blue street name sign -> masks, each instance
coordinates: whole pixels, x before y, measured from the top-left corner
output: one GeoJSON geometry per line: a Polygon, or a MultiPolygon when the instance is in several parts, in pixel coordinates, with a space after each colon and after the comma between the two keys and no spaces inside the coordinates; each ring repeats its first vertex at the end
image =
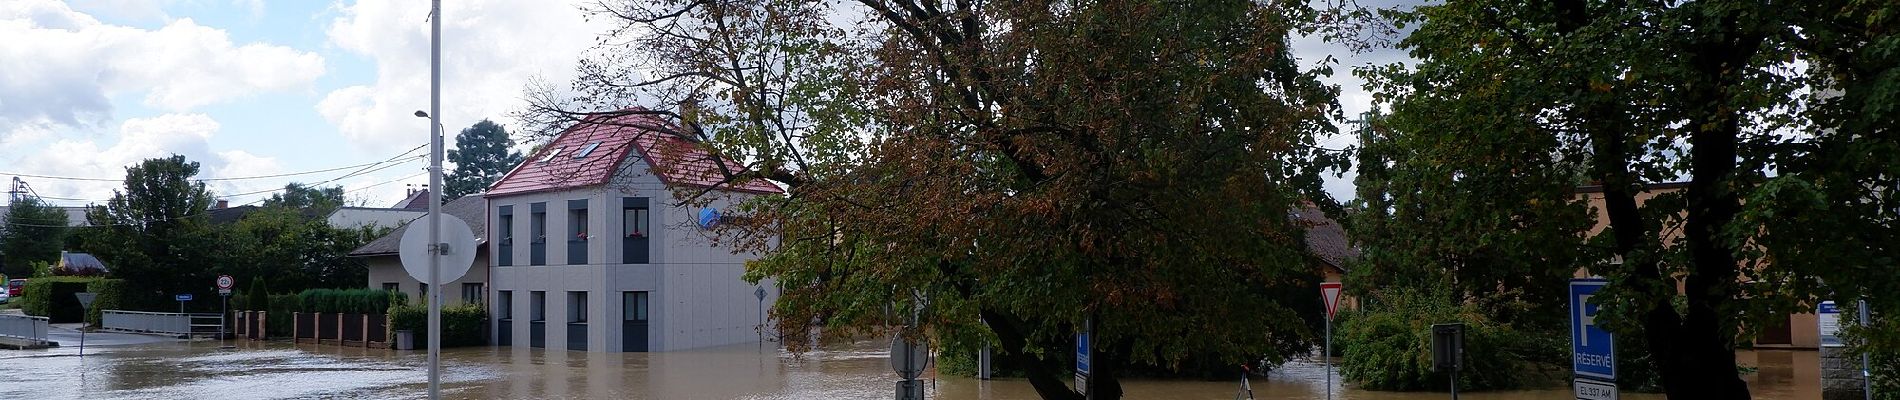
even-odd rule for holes
{"type": "Polygon", "coordinates": [[[1819,339],[1822,347],[1844,347],[1844,343],[1839,339],[1840,321],[1840,311],[1835,302],[1831,301],[1824,301],[1818,305],[1817,314],[1817,320],[1819,327],[1819,339]]]}
{"type": "Polygon", "coordinates": [[[1090,373],[1089,361],[1089,335],[1086,331],[1077,335],[1076,354],[1076,371],[1082,374],[1086,374],[1090,373]]]}
{"type": "Polygon", "coordinates": [[[1577,376],[1598,379],[1613,383],[1616,377],[1614,350],[1614,340],[1612,334],[1600,327],[1595,320],[1598,313],[1598,306],[1589,303],[1590,298],[1608,282],[1604,279],[1573,279],[1570,283],[1569,297],[1573,359],[1573,370],[1577,376]]]}
{"type": "Polygon", "coordinates": [[[175,294],[175,300],[180,302],[189,301],[193,300],[193,294],[175,294]]]}

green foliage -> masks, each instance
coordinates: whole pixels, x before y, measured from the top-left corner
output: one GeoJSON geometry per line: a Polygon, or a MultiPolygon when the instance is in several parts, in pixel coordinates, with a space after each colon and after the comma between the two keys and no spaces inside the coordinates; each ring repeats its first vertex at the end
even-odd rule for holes
{"type": "Polygon", "coordinates": [[[511,150],[515,143],[505,128],[500,125],[485,119],[461,131],[455,138],[455,148],[447,151],[447,160],[454,165],[454,169],[444,177],[443,201],[449,201],[468,194],[481,192],[524,159],[520,153],[511,150]]]}
{"type": "MultiPolygon", "coordinates": [[[[1893,30],[1900,3],[1868,0],[1635,2],[1462,0],[1440,2],[1384,13],[1412,31],[1398,44],[1419,62],[1359,69],[1387,116],[1373,119],[1361,173],[1376,184],[1366,184],[1368,257],[1456,269],[1449,280],[1421,283],[1471,292],[1510,276],[1466,277],[1465,271],[1525,267],[1523,284],[1502,281],[1503,288],[1539,304],[1567,269],[1585,265],[1612,282],[1600,295],[1605,326],[1624,336],[1647,334],[1646,351],[1671,398],[1741,399],[1748,393],[1733,361],[1734,343],[1754,335],[1741,324],[1810,309],[1820,298],[1871,298],[1900,290],[1900,274],[1891,273],[1900,249],[1900,190],[1890,183],[1900,180],[1900,95],[1900,31],[1893,30]],[[1593,198],[1607,226],[1592,239],[1578,233],[1572,196],[1593,198]],[[1591,193],[1568,193],[1564,185],[1601,184],[1591,193]],[[1664,189],[1649,185],[1681,178],[1687,184],[1664,189]]],[[[1366,278],[1410,277],[1372,269],[1366,278]]]]}
{"type": "Polygon", "coordinates": [[[137,310],[165,310],[174,305],[171,294],[202,292],[216,277],[211,268],[217,265],[220,243],[207,218],[212,199],[202,182],[193,180],[200,170],[199,164],[175,155],[170,157],[149,159],[126,169],[125,185],[104,205],[95,206],[87,212],[88,223],[95,226],[79,231],[75,238],[77,249],[95,255],[112,268],[108,276],[137,283],[127,288],[124,306],[137,310]]]}
{"type": "MultiPolygon", "coordinates": [[[[1311,349],[1316,337],[1294,306],[1269,295],[1317,281],[1300,236],[1303,228],[1288,216],[1304,199],[1328,204],[1320,174],[1346,162],[1342,154],[1315,146],[1335,115],[1334,90],[1318,81],[1327,69],[1306,69],[1289,53],[1289,34],[1313,15],[1303,4],[1230,1],[1158,3],[1139,1],[969,2],[872,13],[860,26],[834,26],[828,17],[849,6],[822,2],[698,2],[671,0],[603,3],[615,16],[655,16],[656,20],[620,20],[640,37],[611,37],[576,85],[585,110],[636,114],[618,122],[648,125],[696,140],[718,157],[721,182],[745,183],[767,178],[791,187],[789,197],[761,196],[732,213],[745,215],[717,229],[736,250],[771,252],[748,266],[747,279],[787,285],[773,310],[779,331],[848,335],[895,330],[896,316],[921,314],[921,323],[903,328],[906,334],[961,338],[994,337],[1000,357],[1015,359],[1038,388],[1061,385],[1060,350],[1084,319],[1093,319],[1102,356],[1094,361],[1106,389],[1130,366],[1237,365],[1258,360],[1278,362],[1311,349]],[[738,54],[741,65],[705,58],[710,54],[738,54]],[[625,108],[627,104],[664,105],[663,111],[625,108]]],[[[675,194],[689,202],[711,202],[723,195],[684,186],[675,194]]],[[[566,128],[573,114],[548,112],[528,117],[566,128]]],[[[803,335],[788,335],[795,350],[807,348],[803,335]]]]}
{"type": "Polygon", "coordinates": [[[349,252],[386,232],[386,228],[372,227],[357,229],[332,228],[323,218],[328,213],[315,208],[294,208],[287,204],[268,205],[250,213],[242,220],[219,229],[225,245],[220,247],[221,271],[237,277],[268,277],[276,290],[293,292],[314,288],[348,287],[359,286],[367,279],[367,271],[362,260],[346,256],[349,252]]]}
{"type": "Polygon", "coordinates": [[[306,212],[310,215],[321,217],[344,205],[344,190],[342,186],[333,186],[320,188],[307,186],[301,183],[293,182],[285,185],[282,191],[274,194],[263,202],[263,207],[297,210],[306,212]]]}
{"type": "Polygon", "coordinates": [[[297,294],[294,304],[298,305],[296,311],[305,312],[378,314],[386,313],[392,305],[400,305],[406,303],[406,299],[400,292],[360,288],[356,289],[310,289],[297,294]]]}
{"type": "Polygon", "coordinates": [[[125,280],[117,279],[111,279],[95,278],[87,284],[86,291],[95,294],[95,298],[91,308],[86,315],[86,322],[91,326],[97,327],[101,326],[102,310],[125,310],[125,293],[129,285],[125,280]]]}
{"type": "Polygon", "coordinates": [[[1448,390],[1448,373],[1432,372],[1431,325],[1443,323],[1465,323],[1465,368],[1459,377],[1459,390],[1499,390],[1537,387],[1558,383],[1569,356],[1564,347],[1567,338],[1556,332],[1522,330],[1510,324],[1493,321],[1474,304],[1455,304],[1444,295],[1415,290],[1388,290],[1365,304],[1367,308],[1355,314],[1350,323],[1343,324],[1335,343],[1345,349],[1340,374],[1362,388],[1374,390],[1448,390]]]}
{"type": "Polygon", "coordinates": [[[270,304],[271,297],[263,277],[259,276],[254,278],[247,289],[244,301],[240,302],[246,310],[263,311],[271,309],[270,304]]]}
{"type": "MultiPolygon", "coordinates": [[[[472,304],[444,307],[441,311],[443,339],[441,347],[481,346],[487,344],[485,333],[488,315],[483,306],[472,304]]],[[[427,343],[427,307],[420,305],[401,305],[391,310],[391,331],[408,330],[413,331],[415,343],[420,347],[427,343]]]]}
{"type": "Polygon", "coordinates": [[[302,308],[299,295],[291,294],[283,294],[279,295],[269,295],[269,307],[267,311],[267,335],[274,337],[287,337],[292,335],[294,313],[299,312],[302,308]]]}
{"type": "Polygon", "coordinates": [[[69,230],[67,213],[57,207],[30,197],[11,204],[5,216],[6,225],[0,225],[0,264],[6,267],[0,274],[15,277],[35,276],[36,271],[31,267],[37,262],[53,262],[57,260],[69,230]]]}
{"type": "Polygon", "coordinates": [[[1857,357],[1865,354],[1870,361],[1876,398],[1886,400],[1900,400],[1900,334],[1895,334],[1900,328],[1900,318],[1895,318],[1896,312],[1881,312],[1877,309],[1870,309],[1872,319],[1871,324],[1862,326],[1856,306],[1843,306],[1842,315],[1842,338],[1848,346],[1851,355],[1857,357]]]}

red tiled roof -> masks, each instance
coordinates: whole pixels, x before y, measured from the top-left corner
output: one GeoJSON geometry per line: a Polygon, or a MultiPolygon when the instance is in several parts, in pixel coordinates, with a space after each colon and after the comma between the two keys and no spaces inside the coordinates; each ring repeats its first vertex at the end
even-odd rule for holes
{"type": "MultiPolygon", "coordinates": [[[[645,129],[640,126],[671,126],[652,115],[622,115],[618,116],[593,116],[569,128],[490,187],[486,193],[487,197],[595,186],[608,183],[630,151],[637,151],[648,164],[648,170],[668,185],[686,185],[755,193],[782,193],[781,188],[762,180],[720,184],[724,180],[715,163],[713,156],[695,143],[671,134],[645,129]],[[576,160],[573,155],[594,143],[600,143],[585,157],[576,160]],[[558,152],[550,161],[544,162],[550,152],[558,152]]],[[[732,168],[739,168],[739,163],[726,159],[725,164],[732,168]]]]}

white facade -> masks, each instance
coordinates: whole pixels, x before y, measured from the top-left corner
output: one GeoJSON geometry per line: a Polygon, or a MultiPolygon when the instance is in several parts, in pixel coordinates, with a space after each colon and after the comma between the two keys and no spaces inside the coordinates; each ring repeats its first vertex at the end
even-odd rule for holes
{"type": "MultiPolygon", "coordinates": [[[[496,344],[530,346],[536,330],[535,316],[539,315],[543,348],[570,350],[570,329],[586,332],[585,350],[600,352],[639,351],[623,344],[628,319],[636,317],[626,307],[632,293],[644,292],[648,306],[646,317],[647,351],[667,351],[754,342],[760,339],[761,307],[776,300],[777,286],[768,280],[756,286],[741,279],[745,262],[757,256],[733,253],[729,247],[713,247],[711,233],[696,226],[698,208],[673,207],[673,194],[655,177],[647,172],[647,164],[631,153],[619,173],[605,185],[488,197],[487,216],[491,295],[496,344]],[[648,220],[646,234],[647,263],[626,263],[626,241],[630,216],[629,199],[644,200],[648,220]],[[542,262],[534,263],[537,203],[545,225],[542,262]],[[585,261],[570,261],[570,248],[584,245],[585,261]],[[580,216],[572,211],[585,204],[585,226],[569,223],[580,216]],[[576,310],[586,323],[569,324],[576,310]],[[762,302],[754,293],[761,286],[767,293],[762,302]],[[585,307],[579,307],[576,294],[585,294],[585,307]],[[576,232],[587,232],[585,240],[577,240],[576,232]]],[[[707,195],[721,198],[709,206],[721,210],[745,195],[714,191],[707,195]]]]}

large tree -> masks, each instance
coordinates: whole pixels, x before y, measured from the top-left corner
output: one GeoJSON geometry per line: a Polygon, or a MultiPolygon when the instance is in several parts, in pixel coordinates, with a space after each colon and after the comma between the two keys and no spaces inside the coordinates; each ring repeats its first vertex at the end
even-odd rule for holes
{"type": "MultiPolygon", "coordinates": [[[[756,198],[720,230],[738,249],[770,252],[749,267],[751,279],[773,278],[786,289],[773,311],[781,331],[798,347],[812,327],[834,335],[895,331],[916,337],[974,338],[999,344],[1001,359],[1024,367],[1032,384],[1044,399],[1080,398],[1066,387],[1066,349],[1085,320],[1095,328],[1092,389],[1098,398],[1119,398],[1118,371],[1133,365],[1173,366],[1189,355],[1211,354],[1229,363],[1283,359],[1313,339],[1291,310],[1264,294],[1319,279],[1304,259],[1300,228],[1289,216],[1303,198],[1330,202],[1318,188],[1319,174],[1338,158],[1312,145],[1335,115],[1334,94],[1291,56],[1287,33],[1312,14],[1299,2],[1214,1],[1167,4],[1139,1],[1057,1],[1003,2],[864,0],[838,7],[823,1],[670,0],[609,3],[597,11],[625,23],[583,67],[579,102],[543,95],[530,119],[546,128],[578,121],[627,123],[689,138],[724,158],[705,161],[728,183],[767,178],[791,188],[788,196],[756,198]],[[600,119],[600,115],[646,114],[657,118],[600,119]],[[662,105],[651,109],[622,109],[627,104],[662,105]]],[[[704,200],[705,189],[680,187],[675,193],[689,202],[704,200]]]]}
{"type": "Polygon", "coordinates": [[[503,126],[485,119],[459,132],[455,139],[455,149],[448,150],[447,159],[456,166],[444,179],[443,200],[447,201],[469,194],[481,192],[522,161],[521,153],[510,150],[516,144],[503,126]]]}
{"type": "Polygon", "coordinates": [[[66,237],[69,233],[67,212],[33,197],[12,203],[5,216],[5,225],[0,227],[0,264],[5,266],[3,273],[11,277],[27,277],[34,274],[30,262],[57,263],[66,237]]]}
{"type": "Polygon", "coordinates": [[[278,207],[299,210],[314,216],[324,216],[345,204],[343,186],[313,187],[301,183],[293,182],[285,185],[281,192],[275,193],[263,202],[263,207],[278,207]]]}
{"type": "MultiPolygon", "coordinates": [[[[1557,189],[1584,180],[1600,183],[1609,228],[1589,242],[1531,243],[1547,254],[1597,254],[1574,264],[1613,280],[1597,302],[1605,307],[1607,327],[1645,339],[1645,351],[1660,372],[1664,391],[1672,398],[1748,399],[1735,364],[1735,343],[1790,312],[1811,310],[1816,300],[1865,296],[1891,304],[1898,283],[1893,272],[1896,204],[1896,92],[1900,92],[1894,3],[1876,1],[1518,1],[1468,0],[1391,12],[1398,21],[1418,28],[1400,43],[1419,63],[1366,70],[1379,97],[1390,105],[1393,134],[1379,137],[1392,155],[1378,172],[1398,183],[1367,203],[1387,208],[1399,225],[1419,206],[1445,207],[1413,216],[1472,223],[1510,237],[1560,240],[1578,227],[1549,218],[1574,207],[1575,195],[1557,189]],[[1646,184],[1686,179],[1684,190],[1638,202],[1646,184]]],[[[1513,240],[1407,252],[1462,258],[1470,252],[1510,254],[1513,240]]]]}
{"type": "Polygon", "coordinates": [[[77,247],[98,257],[109,266],[111,276],[134,282],[127,287],[127,305],[134,307],[162,307],[174,293],[207,293],[213,282],[213,269],[219,244],[215,232],[210,225],[207,212],[213,201],[203,182],[191,179],[200,172],[200,165],[178,154],[168,157],[149,159],[126,169],[123,189],[114,191],[114,195],[106,204],[92,206],[86,215],[91,226],[80,233],[77,247]]]}

